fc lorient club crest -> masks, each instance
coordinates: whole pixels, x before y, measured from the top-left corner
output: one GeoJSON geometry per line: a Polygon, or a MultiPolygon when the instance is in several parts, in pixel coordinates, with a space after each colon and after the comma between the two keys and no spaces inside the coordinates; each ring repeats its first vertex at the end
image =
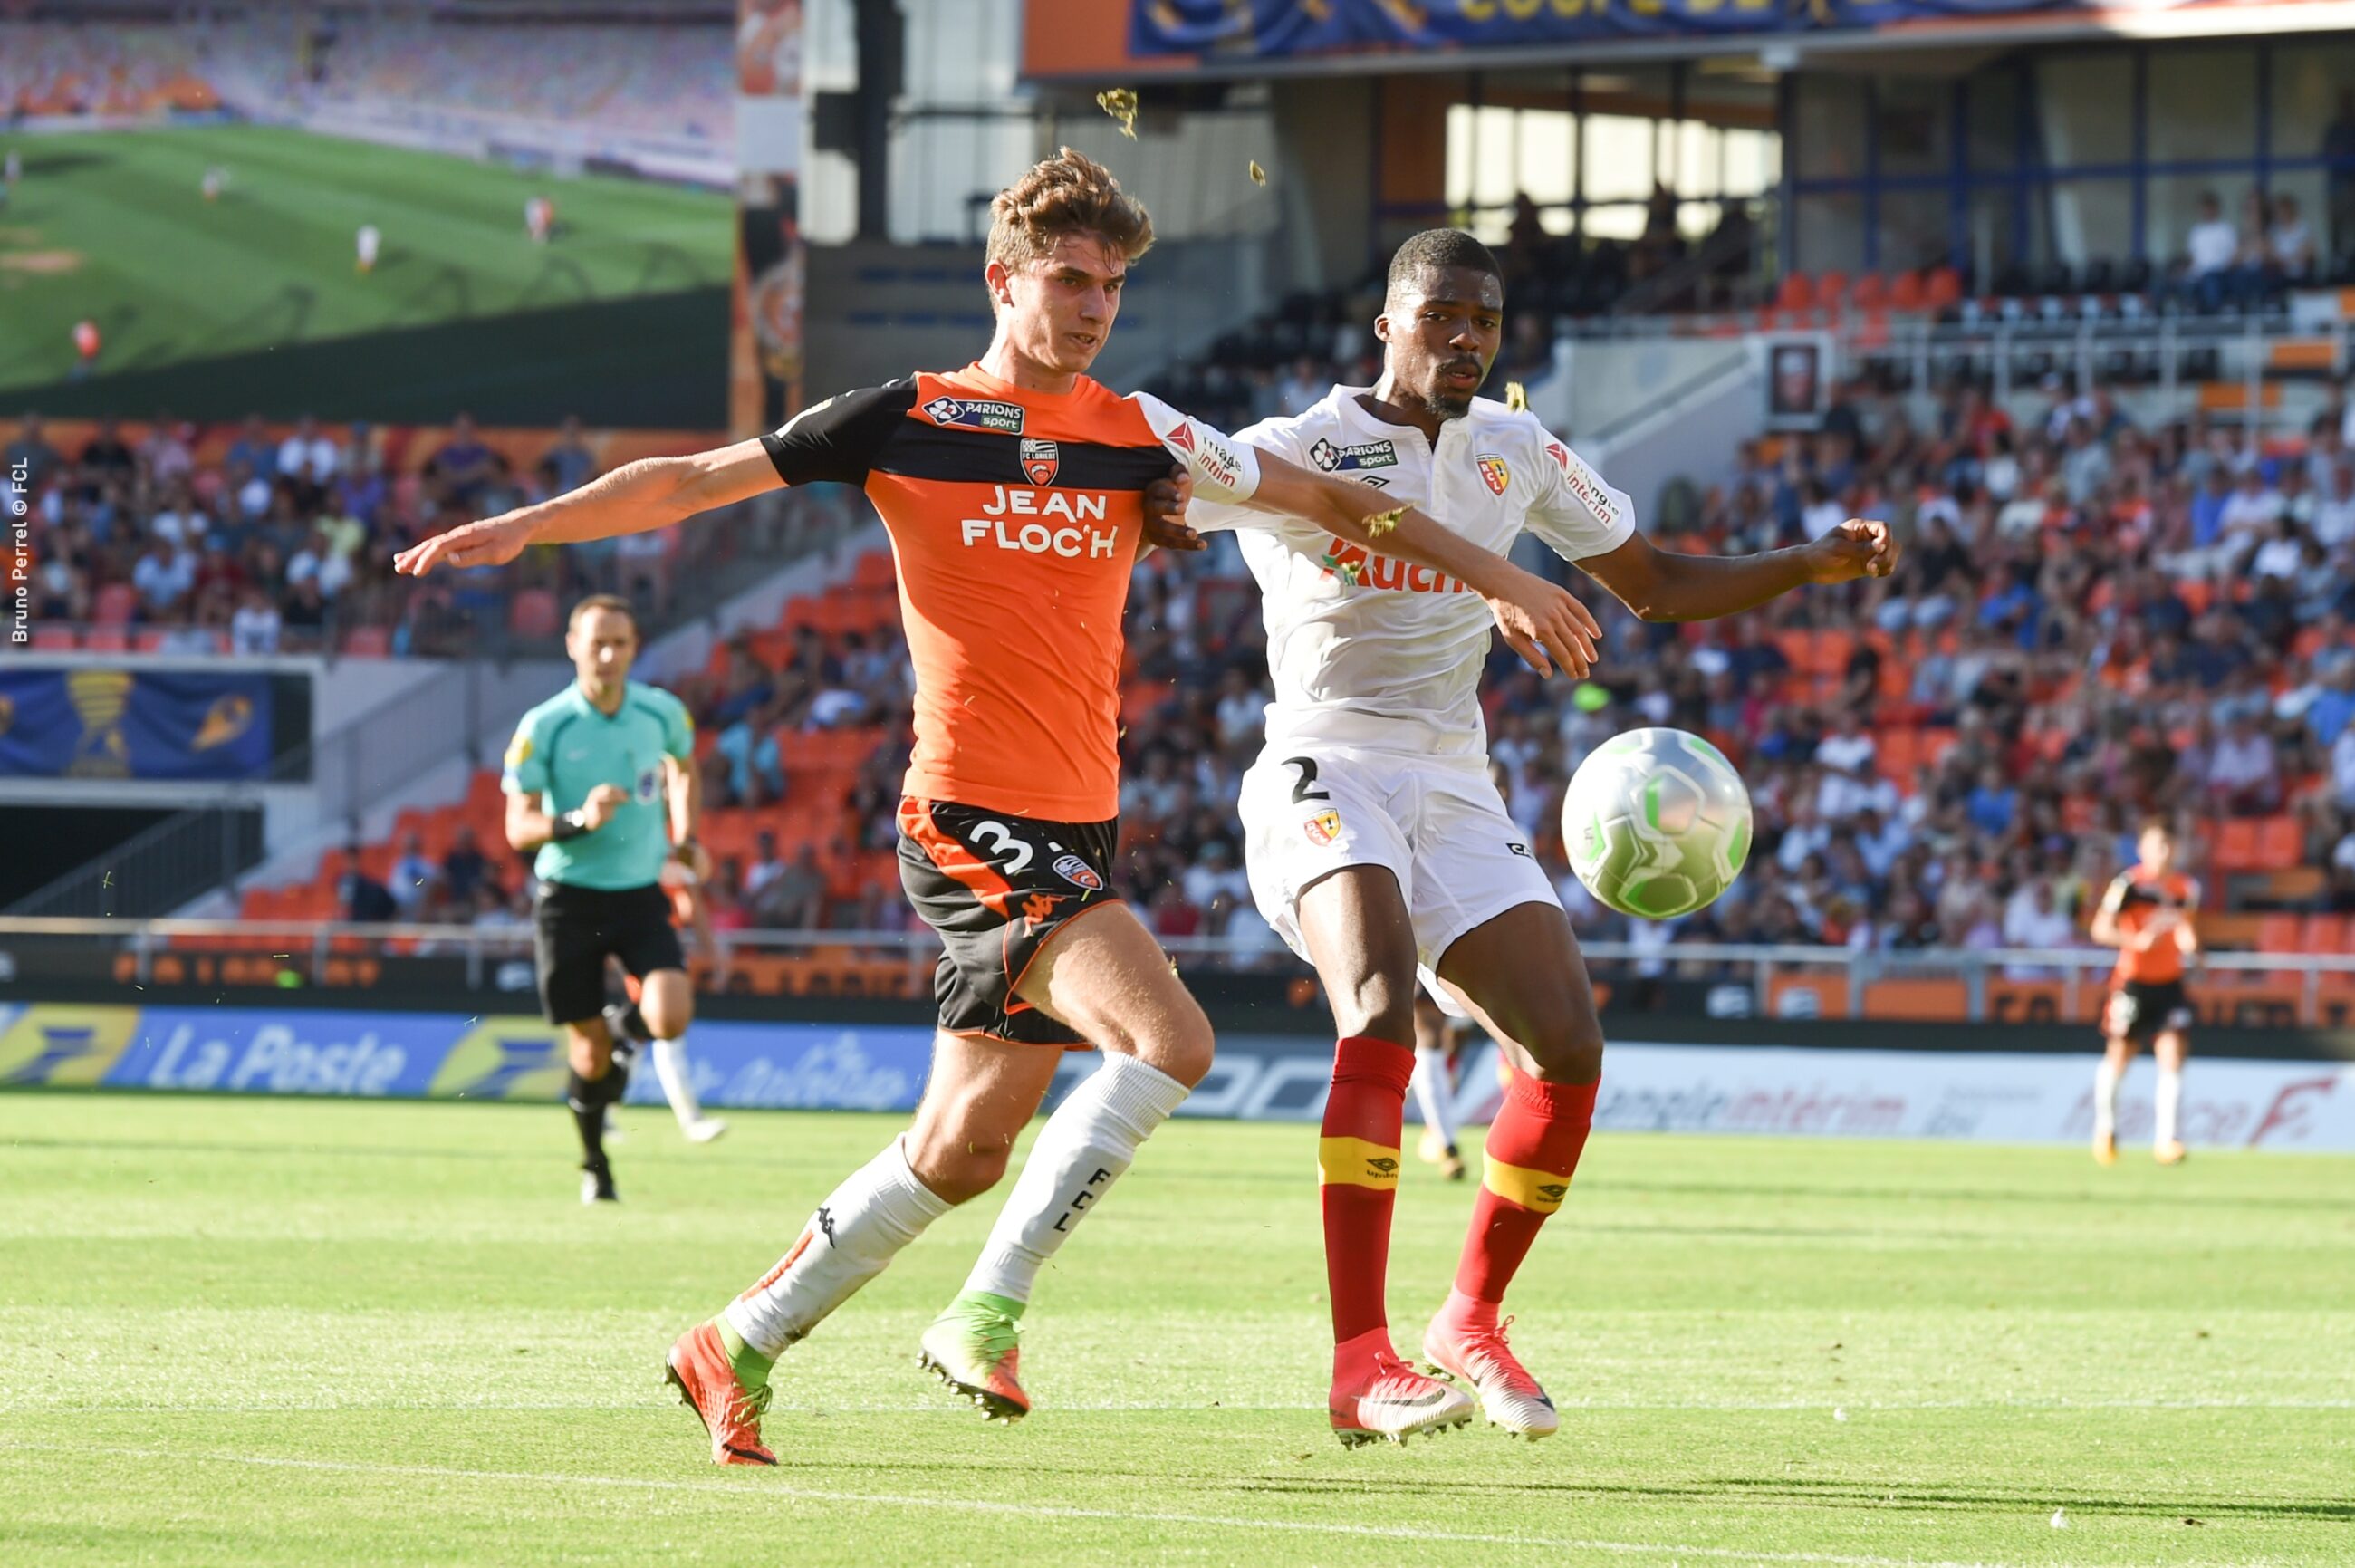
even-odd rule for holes
{"type": "Polygon", "coordinates": [[[1059,470],[1060,455],[1057,443],[1051,440],[1024,437],[1020,440],[1018,455],[1023,471],[1032,485],[1042,487],[1051,485],[1059,470]]]}

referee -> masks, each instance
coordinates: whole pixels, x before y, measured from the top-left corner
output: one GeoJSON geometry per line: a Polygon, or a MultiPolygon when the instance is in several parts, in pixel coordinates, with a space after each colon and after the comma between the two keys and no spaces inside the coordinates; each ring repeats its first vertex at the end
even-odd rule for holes
{"type": "Polygon", "coordinates": [[[565,646],[578,675],[572,687],[523,716],[505,758],[506,834],[515,851],[536,854],[535,957],[545,1018],[568,1030],[568,1101],[582,1143],[583,1203],[618,1199],[603,1147],[605,1107],[621,1100],[628,1077],[603,1015],[608,957],[641,982],[640,1008],[656,1043],[676,1045],[691,1019],[691,990],[661,873],[674,855],[699,878],[708,860],[695,840],[700,802],[690,717],[673,694],[627,679],[639,644],[633,611],[619,596],[595,595],[581,601],[570,614],[565,646]]]}

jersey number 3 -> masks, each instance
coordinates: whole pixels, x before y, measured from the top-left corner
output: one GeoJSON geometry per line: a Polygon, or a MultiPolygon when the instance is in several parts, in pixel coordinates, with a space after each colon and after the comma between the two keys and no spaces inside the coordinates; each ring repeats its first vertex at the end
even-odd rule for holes
{"type": "Polygon", "coordinates": [[[1006,857],[1000,869],[1007,874],[1018,873],[1028,867],[1035,854],[1033,846],[1020,838],[1003,824],[995,820],[984,820],[975,825],[971,833],[972,839],[983,848],[986,855],[995,861],[1003,853],[1006,857]]]}

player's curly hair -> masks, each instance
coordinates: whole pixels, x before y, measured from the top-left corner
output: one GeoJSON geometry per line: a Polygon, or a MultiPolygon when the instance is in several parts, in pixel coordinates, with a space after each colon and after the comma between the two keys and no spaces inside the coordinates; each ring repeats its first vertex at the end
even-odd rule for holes
{"type": "Polygon", "coordinates": [[[1155,238],[1151,218],[1141,204],[1125,193],[1107,168],[1067,145],[1053,157],[1040,161],[994,198],[986,259],[1013,270],[1049,253],[1060,240],[1073,233],[1098,236],[1134,263],[1150,249],[1155,238]]]}

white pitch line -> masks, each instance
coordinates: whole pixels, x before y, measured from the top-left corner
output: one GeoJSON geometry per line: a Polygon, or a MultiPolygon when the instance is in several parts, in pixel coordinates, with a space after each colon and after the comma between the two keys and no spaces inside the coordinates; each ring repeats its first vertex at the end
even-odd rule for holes
{"type": "MultiPolygon", "coordinates": [[[[1883,1403],[1855,1399],[1694,1403],[1616,1403],[1558,1399],[1557,1410],[1604,1416],[1620,1413],[1825,1413],[1838,1404],[1852,1412],[1899,1415],[1977,1410],[2033,1413],[2089,1411],[2212,1412],[2315,1412],[2355,1410],[2355,1400],[2139,1399],[2101,1400],[2008,1400],[1883,1403]]],[[[430,1413],[605,1413],[664,1408],[653,1401],[497,1401],[431,1403],[364,1397],[334,1402],[250,1401],[247,1402],[98,1403],[62,1399],[30,1403],[0,1397],[0,1414],[162,1414],[369,1412],[430,1413]]],[[[1109,1413],[1296,1413],[1325,1411],[1325,1403],[1189,1403],[1092,1401],[1058,1402],[1047,1409],[1059,1415],[1109,1413]]],[[[936,1416],[969,1423],[972,1412],[934,1400],[913,1400],[904,1403],[816,1403],[779,1406],[777,1415],[811,1412],[832,1415],[936,1416]]]]}
{"type": "MultiPolygon", "coordinates": [[[[1212,1528],[1415,1541],[1462,1543],[1744,1563],[1817,1565],[1820,1568],[2009,1568],[1999,1563],[1802,1552],[1764,1551],[1710,1546],[1441,1531],[1409,1527],[1260,1520],[1197,1513],[1152,1512],[880,1493],[826,1491],[749,1479],[742,1484],[654,1477],[501,1471],[449,1467],[371,1464],[249,1455],[0,1442],[0,1448],[74,1455],[82,1457],[208,1463],[319,1472],[660,1491],[713,1493],[746,1498],[778,1496],[803,1502],[974,1512],[1024,1518],[1146,1524],[1180,1524],[1212,1528]]],[[[2048,1562],[2036,1568],[2070,1568],[2048,1562]]]]}

